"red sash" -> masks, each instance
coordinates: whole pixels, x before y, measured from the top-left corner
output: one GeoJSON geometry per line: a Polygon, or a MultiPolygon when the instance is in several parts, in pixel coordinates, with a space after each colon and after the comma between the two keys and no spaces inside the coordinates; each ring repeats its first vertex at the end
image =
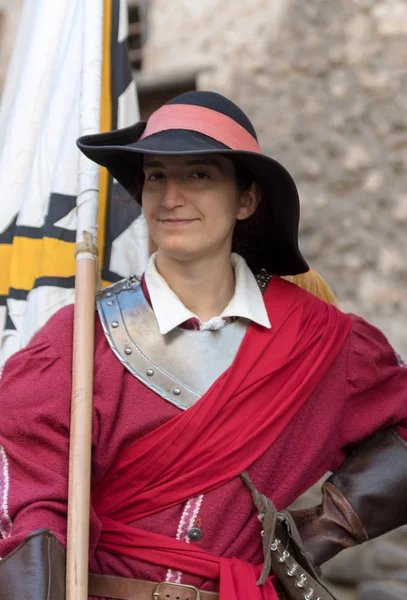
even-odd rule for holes
{"type": "Polygon", "coordinates": [[[342,347],[349,333],[350,319],[344,314],[294,285],[274,276],[264,296],[272,328],[268,329],[251,323],[232,365],[194,406],[176,416],[142,438],[131,443],[118,454],[107,476],[93,491],[93,506],[102,522],[102,532],[98,545],[109,551],[207,578],[220,579],[221,600],[246,598],[274,600],[276,596],[271,581],[260,588],[254,585],[262,568],[238,560],[221,558],[178,540],[140,530],[128,525],[138,519],[155,513],[221,486],[244,471],[269,448],[298,411],[327,371],[342,347]]]}

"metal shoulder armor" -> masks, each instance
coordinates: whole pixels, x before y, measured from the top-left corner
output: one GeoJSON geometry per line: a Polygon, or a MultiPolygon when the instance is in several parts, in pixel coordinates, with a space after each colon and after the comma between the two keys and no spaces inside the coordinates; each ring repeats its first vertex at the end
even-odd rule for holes
{"type": "Polygon", "coordinates": [[[108,341],[112,350],[119,360],[134,376],[164,399],[182,409],[186,409],[195,403],[230,366],[234,359],[249,325],[249,320],[241,318],[216,331],[200,331],[188,330],[178,327],[164,335],[160,333],[155,315],[144,296],[139,277],[133,276],[116,283],[98,293],[96,300],[99,315],[108,341]]]}

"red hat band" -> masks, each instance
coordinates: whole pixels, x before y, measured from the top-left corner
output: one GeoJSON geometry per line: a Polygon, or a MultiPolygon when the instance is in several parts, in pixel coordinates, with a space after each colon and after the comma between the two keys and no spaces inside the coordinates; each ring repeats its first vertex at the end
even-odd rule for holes
{"type": "Polygon", "coordinates": [[[153,113],[148,120],[146,127],[140,141],[151,135],[164,131],[178,129],[194,131],[209,136],[233,150],[247,151],[251,152],[262,153],[261,149],[256,139],[243,127],[231,118],[221,113],[208,108],[195,105],[183,104],[171,104],[163,106],[153,113]]]}

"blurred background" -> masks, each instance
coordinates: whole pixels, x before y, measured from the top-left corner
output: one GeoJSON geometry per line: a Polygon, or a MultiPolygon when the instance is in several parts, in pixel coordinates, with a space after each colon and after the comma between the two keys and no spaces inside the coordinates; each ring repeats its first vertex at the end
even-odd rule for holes
{"type": "MultiPolygon", "coordinates": [[[[141,116],[145,118],[166,100],[187,90],[206,89],[222,93],[242,107],[254,123],[263,150],[283,163],[293,175],[299,187],[302,204],[300,247],[310,264],[322,273],[334,290],[342,310],[358,313],[380,328],[401,355],[407,357],[406,304],[407,300],[407,0],[198,0],[128,0],[130,26],[128,49],[138,93],[141,116]]],[[[336,583],[351,585],[337,588],[339,599],[407,599],[407,535],[400,531],[383,540],[343,554],[325,570],[336,583]]],[[[19,0],[0,0],[0,94],[2,88],[23,2],[19,0]]]]}

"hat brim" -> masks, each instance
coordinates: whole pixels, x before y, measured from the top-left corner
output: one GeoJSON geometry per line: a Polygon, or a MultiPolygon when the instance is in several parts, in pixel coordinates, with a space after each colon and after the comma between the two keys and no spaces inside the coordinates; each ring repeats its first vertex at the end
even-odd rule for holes
{"type": "Polygon", "coordinates": [[[143,166],[142,155],[201,155],[217,153],[236,160],[245,166],[252,174],[262,191],[261,220],[257,212],[246,221],[253,220],[253,236],[245,246],[238,249],[248,263],[253,272],[258,273],[263,267],[267,272],[279,275],[293,275],[306,272],[309,268],[298,247],[299,207],[299,198],[296,185],[288,171],[276,160],[263,154],[241,150],[233,150],[214,139],[200,133],[188,130],[170,130],[154,134],[139,141],[147,123],[142,121],[130,127],[106,133],[80,137],[77,143],[79,148],[89,159],[107,168],[111,175],[138,200],[135,185],[137,173],[143,166]]]}

